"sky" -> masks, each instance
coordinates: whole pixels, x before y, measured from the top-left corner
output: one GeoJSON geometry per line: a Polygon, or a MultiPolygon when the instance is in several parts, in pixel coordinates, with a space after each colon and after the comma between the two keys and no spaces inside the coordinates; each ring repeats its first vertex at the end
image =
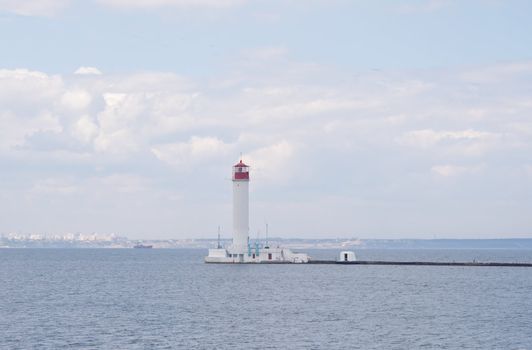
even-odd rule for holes
{"type": "Polygon", "coordinates": [[[0,0],[0,233],[113,233],[135,239],[214,238],[219,224],[225,237],[231,237],[231,167],[241,157],[251,166],[250,207],[250,236],[262,235],[267,221],[271,236],[310,238],[493,238],[532,237],[532,2],[513,0],[399,0],[395,1],[283,0],[0,0]]]}

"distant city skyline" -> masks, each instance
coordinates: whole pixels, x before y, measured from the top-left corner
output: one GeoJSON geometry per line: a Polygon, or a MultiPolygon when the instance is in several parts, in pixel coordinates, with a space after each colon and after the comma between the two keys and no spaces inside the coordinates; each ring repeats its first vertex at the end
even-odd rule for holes
{"type": "Polygon", "coordinates": [[[131,0],[0,0],[0,36],[3,46],[0,64],[0,233],[14,232],[63,235],[72,232],[111,232],[134,239],[213,238],[219,224],[225,237],[231,237],[231,167],[241,156],[251,167],[250,200],[250,238],[263,235],[266,221],[272,236],[291,238],[503,238],[532,237],[532,20],[532,3],[521,1],[461,1],[443,0],[385,1],[131,0]]]}

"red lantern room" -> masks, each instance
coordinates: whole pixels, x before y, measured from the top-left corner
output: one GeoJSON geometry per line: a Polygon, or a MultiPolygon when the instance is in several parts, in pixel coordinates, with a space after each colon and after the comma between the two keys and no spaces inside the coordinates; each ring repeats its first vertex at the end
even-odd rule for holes
{"type": "Polygon", "coordinates": [[[249,166],[245,164],[244,164],[241,159],[240,162],[234,165],[233,168],[233,173],[232,180],[235,181],[249,181],[249,166]]]}

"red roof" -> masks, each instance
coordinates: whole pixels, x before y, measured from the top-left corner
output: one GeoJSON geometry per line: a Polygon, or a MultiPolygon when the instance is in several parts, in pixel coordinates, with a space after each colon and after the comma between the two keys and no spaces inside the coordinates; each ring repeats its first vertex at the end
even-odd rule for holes
{"type": "Polygon", "coordinates": [[[249,167],[249,166],[243,163],[241,159],[240,162],[233,166],[234,167],[249,167]]]}

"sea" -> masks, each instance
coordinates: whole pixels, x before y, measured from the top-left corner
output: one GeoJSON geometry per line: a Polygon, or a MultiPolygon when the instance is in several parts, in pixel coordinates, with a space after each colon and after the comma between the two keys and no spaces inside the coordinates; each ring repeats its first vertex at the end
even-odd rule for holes
{"type": "MultiPolygon", "coordinates": [[[[513,267],[380,266],[338,265],[218,265],[202,263],[207,250],[197,249],[0,249],[0,349],[357,349],[479,349],[532,350],[532,268],[513,267]]],[[[355,251],[359,260],[487,261],[532,262],[532,250],[478,250],[442,249],[394,250],[363,249],[355,251]]],[[[315,259],[335,259],[336,250],[314,250],[309,252],[315,259]]]]}

